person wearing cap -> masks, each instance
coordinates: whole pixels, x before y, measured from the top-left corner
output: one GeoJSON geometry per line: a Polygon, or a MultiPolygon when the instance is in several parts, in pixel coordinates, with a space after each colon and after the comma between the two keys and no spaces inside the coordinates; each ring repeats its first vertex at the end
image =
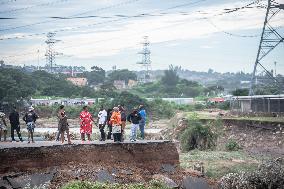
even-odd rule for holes
{"type": "Polygon", "coordinates": [[[132,112],[127,116],[127,121],[128,121],[132,124],[131,127],[131,142],[137,141],[136,140],[136,133],[139,126],[139,121],[141,120],[141,116],[136,108],[134,108],[132,112]]]}
{"type": "Polygon", "coordinates": [[[0,140],[1,142],[2,132],[3,132],[4,137],[4,141],[6,141],[7,133],[7,125],[5,119],[5,112],[4,114],[1,110],[0,112],[0,140]]]}
{"type": "Polygon", "coordinates": [[[80,126],[80,130],[82,143],[84,143],[85,139],[85,135],[87,135],[88,141],[89,142],[91,141],[92,127],[92,122],[94,122],[94,120],[90,112],[89,113],[88,108],[89,107],[85,106],[84,105],[83,110],[80,114],[80,119],[81,121],[80,126]]]}
{"type": "Polygon", "coordinates": [[[140,105],[139,108],[139,113],[141,117],[141,120],[139,122],[139,128],[142,140],[143,139],[145,138],[145,130],[144,132],[145,128],[147,115],[143,105],[140,105]]]}
{"type": "Polygon", "coordinates": [[[33,136],[35,125],[36,120],[39,118],[37,114],[34,112],[34,108],[33,107],[29,107],[28,112],[26,112],[23,118],[23,119],[25,122],[27,126],[28,134],[28,143],[30,143],[30,138],[32,141],[33,144],[34,142],[33,136]]]}
{"type": "Polygon", "coordinates": [[[16,141],[14,137],[14,131],[16,130],[18,137],[19,138],[21,142],[23,142],[20,131],[20,127],[19,114],[17,111],[16,107],[14,106],[12,111],[9,115],[9,119],[11,127],[11,136],[12,142],[15,141],[16,141]]]}
{"type": "Polygon", "coordinates": [[[114,107],[113,110],[112,117],[111,115],[110,122],[112,126],[112,132],[113,134],[114,142],[121,142],[121,115],[118,107],[114,107]]]}

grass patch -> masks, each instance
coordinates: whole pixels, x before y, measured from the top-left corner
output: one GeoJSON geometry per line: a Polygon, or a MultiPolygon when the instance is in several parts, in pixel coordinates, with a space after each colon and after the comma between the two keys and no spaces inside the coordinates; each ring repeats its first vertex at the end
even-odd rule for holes
{"type": "Polygon", "coordinates": [[[186,168],[192,168],[197,163],[202,162],[204,166],[205,174],[207,176],[214,179],[219,179],[224,175],[228,173],[233,173],[241,171],[252,171],[256,170],[258,165],[261,160],[260,158],[250,156],[246,154],[242,151],[232,151],[228,152],[224,151],[205,151],[193,150],[187,153],[181,153],[180,156],[181,167],[186,168]]]}
{"type": "Polygon", "coordinates": [[[251,121],[268,122],[277,122],[284,123],[284,117],[244,117],[225,117],[227,116],[219,117],[217,116],[212,114],[211,116],[209,113],[198,112],[194,111],[196,112],[187,112],[186,115],[188,117],[190,117],[195,114],[200,118],[198,119],[209,120],[216,119],[217,117],[221,119],[228,120],[244,120],[251,121]]]}
{"type": "Polygon", "coordinates": [[[223,119],[241,120],[253,121],[268,122],[279,122],[284,123],[284,117],[223,117],[223,119]]]}
{"type": "Polygon", "coordinates": [[[229,140],[225,145],[227,151],[236,151],[240,149],[241,149],[238,143],[236,143],[238,142],[232,139],[229,139],[229,140]]]}
{"type": "Polygon", "coordinates": [[[74,181],[62,187],[62,189],[169,189],[169,188],[160,182],[155,180],[153,180],[148,183],[148,184],[141,183],[131,184],[121,184],[115,183],[117,184],[101,183],[96,182],[80,181],[74,181]]]}

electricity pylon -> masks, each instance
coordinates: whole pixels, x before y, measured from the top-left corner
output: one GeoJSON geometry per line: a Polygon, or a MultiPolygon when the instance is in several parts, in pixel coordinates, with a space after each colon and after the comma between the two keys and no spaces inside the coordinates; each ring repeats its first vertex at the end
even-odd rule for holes
{"type": "Polygon", "coordinates": [[[144,41],[142,42],[143,46],[142,52],[137,53],[142,55],[142,61],[137,63],[138,64],[142,65],[144,73],[144,75],[142,79],[142,83],[145,83],[150,82],[150,75],[151,65],[151,61],[150,57],[151,51],[149,49],[149,45],[150,43],[148,39],[148,36],[144,36],[144,41]]]}
{"type": "Polygon", "coordinates": [[[257,75],[257,68],[259,67],[266,72],[266,75],[275,82],[273,82],[277,87],[280,94],[282,91],[282,85],[277,79],[271,72],[267,70],[263,64],[263,58],[265,57],[281,43],[282,43],[284,38],[276,31],[276,29],[271,26],[270,23],[277,14],[282,10],[284,10],[284,4],[280,4],[278,3],[274,0],[268,0],[268,6],[267,4],[266,14],[263,27],[260,41],[256,59],[252,75],[250,88],[249,95],[254,95],[254,88],[256,83],[257,75]]]}
{"type": "Polygon", "coordinates": [[[47,48],[45,56],[46,56],[46,59],[48,70],[50,73],[53,73],[53,68],[55,64],[55,58],[58,54],[59,55],[61,54],[57,52],[55,52],[54,48],[54,44],[61,40],[58,40],[54,39],[54,37],[56,34],[57,33],[49,32],[47,35],[47,40],[44,42],[47,44],[47,48]]]}

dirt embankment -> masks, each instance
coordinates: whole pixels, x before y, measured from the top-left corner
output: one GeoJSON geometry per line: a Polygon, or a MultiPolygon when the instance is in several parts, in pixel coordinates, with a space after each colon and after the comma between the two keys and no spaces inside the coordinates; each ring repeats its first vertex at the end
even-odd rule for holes
{"type": "Polygon", "coordinates": [[[221,149],[229,140],[234,140],[246,151],[255,155],[263,155],[275,157],[284,157],[284,131],[283,124],[277,123],[265,122],[249,121],[241,120],[243,121],[237,120],[224,120],[224,130],[223,134],[219,139],[218,144],[221,149]]]}
{"type": "MultiPolygon", "coordinates": [[[[225,144],[232,140],[236,141],[244,150],[255,155],[262,155],[276,157],[284,157],[284,122],[274,121],[268,121],[246,120],[230,118],[229,119],[221,117],[223,125],[222,127],[223,129],[217,143],[217,148],[221,150],[225,150],[225,144]]],[[[162,131],[164,138],[175,140],[178,145],[179,143],[178,138],[181,133],[188,127],[188,123],[186,119],[180,116],[175,122],[175,126],[167,128],[162,131]]],[[[209,121],[216,119],[215,117],[211,119],[200,119],[205,124],[209,121]]]]}
{"type": "Polygon", "coordinates": [[[23,171],[57,166],[58,167],[65,165],[71,162],[77,162],[93,164],[99,163],[108,164],[124,163],[129,165],[133,165],[139,167],[146,168],[154,171],[160,168],[161,164],[170,164],[178,166],[179,164],[179,156],[174,144],[168,141],[148,141],[150,142],[134,143],[122,143],[118,144],[114,143],[103,143],[80,145],[66,145],[44,146],[34,147],[8,148],[0,149],[0,156],[1,162],[0,169],[0,173],[23,171]]]}
{"type": "Polygon", "coordinates": [[[40,146],[16,148],[4,148],[0,149],[0,157],[1,161],[0,168],[0,186],[6,186],[9,188],[18,188],[18,186],[38,186],[42,184],[47,183],[45,188],[59,188],[68,183],[75,180],[99,182],[120,183],[146,183],[154,179],[160,180],[173,188],[178,188],[182,185],[190,185],[194,184],[206,186],[206,188],[212,188],[205,179],[197,178],[198,175],[180,168],[179,163],[179,155],[174,143],[167,141],[145,141],[136,143],[101,143],[70,145],[40,146]]]}

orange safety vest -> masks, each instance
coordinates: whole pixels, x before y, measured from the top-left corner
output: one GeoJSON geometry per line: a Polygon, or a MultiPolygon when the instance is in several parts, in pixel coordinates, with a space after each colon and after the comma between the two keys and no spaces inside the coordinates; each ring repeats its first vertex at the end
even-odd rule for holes
{"type": "Polygon", "coordinates": [[[113,112],[111,117],[110,121],[113,126],[116,125],[121,125],[121,116],[120,112],[113,112]]]}

